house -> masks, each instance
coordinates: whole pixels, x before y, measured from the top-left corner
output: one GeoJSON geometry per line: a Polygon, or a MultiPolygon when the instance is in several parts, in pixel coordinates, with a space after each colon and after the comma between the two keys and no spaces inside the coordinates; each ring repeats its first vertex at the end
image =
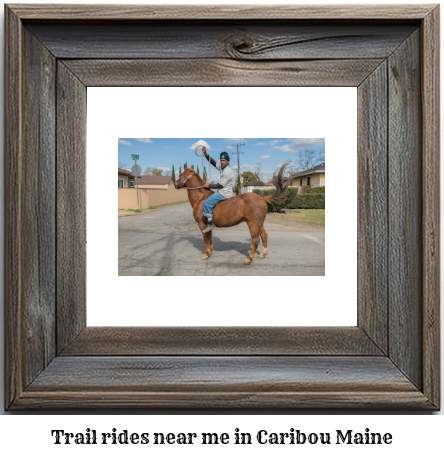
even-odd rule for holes
{"type": "Polygon", "coordinates": [[[276,186],[274,185],[276,184],[270,183],[265,184],[261,181],[251,181],[247,186],[243,187],[241,187],[241,194],[254,192],[253,191],[254,189],[267,190],[269,190],[276,186]]]}
{"type": "Polygon", "coordinates": [[[130,170],[118,168],[118,188],[134,188],[135,186],[135,177],[130,170]]]}
{"type": "MultiPolygon", "coordinates": [[[[289,186],[292,187],[298,187],[299,189],[298,193],[306,193],[309,188],[316,187],[325,186],[325,163],[321,163],[321,164],[306,170],[297,173],[291,176],[292,181],[289,186]]],[[[288,179],[284,179],[284,183],[286,183],[288,179]]]]}
{"type": "Polygon", "coordinates": [[[138,178],[137,183],[139,188],[163,189],[166,190],[169,186],[173,186],[174,184],[172,176],[161,176],[143,175],[138,178]]]}

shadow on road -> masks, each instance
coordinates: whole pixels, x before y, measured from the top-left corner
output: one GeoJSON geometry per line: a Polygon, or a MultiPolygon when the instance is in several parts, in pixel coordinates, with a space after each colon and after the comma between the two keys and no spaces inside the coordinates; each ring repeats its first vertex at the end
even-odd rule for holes
{"type": "MultiPolygon", "coordinates": [[[[235,251],[246,256],[248,256],[252,246],[252,243],[237,241],[236,240],[224,241],[219,238],[215,235],[213,230],[213,242],[214,252],[224,252],[235,251]]],[[[203,254],[205,250],[205,246],[203,236],[199,238],[195,236],[185,237],[193,246],[193,247],[203,254]]],[[[258,247],[258,250],[262,248],[260,243],[258,247]]]]}

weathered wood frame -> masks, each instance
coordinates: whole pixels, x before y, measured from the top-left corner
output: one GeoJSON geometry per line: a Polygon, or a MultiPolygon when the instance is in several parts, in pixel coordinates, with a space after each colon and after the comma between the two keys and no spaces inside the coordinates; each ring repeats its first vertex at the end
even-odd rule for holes
{"type": "Polygon", "coordinates": [[[277,407],[439,408],[439,39],[439,11],[437,5],[314,7],[293,6],[265,7],[235,6],[179,7],[138,6],[34,5],[6,5],[6,367],[6,409],[112,407],[277,407]],[[75,177],[85,169],[86,87],[120,85],[346,85],[358,87],[359,130],[358,135],[358,327],[341,328],[97,328],[85,326],[85,186],[75,177]]]}

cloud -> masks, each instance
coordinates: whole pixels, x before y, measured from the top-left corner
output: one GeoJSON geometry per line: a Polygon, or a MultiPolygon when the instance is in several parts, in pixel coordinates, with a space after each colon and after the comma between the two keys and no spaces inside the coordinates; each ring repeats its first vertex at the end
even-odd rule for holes
{"type": "Polygon", "coordinates": [[[260,158],[265,159],[271,158],[270,155],[261,155],[260,158]]]}
{"type": "Polygon", "coordinates": [[[253,165],[247,164],[243,164],[242,166],[241,164],[241,169],[254,170],[259,170],[259,169],[264,167],[266,165],[257,164],[253,165]]]}
{"type": "Polygon", "coordinates": [[[270,141],[270,145],[273,146],[279,142],[283,140],[279,139],[277,140],[272,140],[270,141]]]}
{"type": "Polygon", "coordinates": [[[132,146],[132,144],[131,143],[119,138],[118,141],[119,144],[127,145],[128,146],[132,146]]]}
{"type": "Polygon", "coordinates": [[[244,141],[244,139],[242,138],[225,138],[225,141],[231,142],[244,141]]]}
{"type": "Polygon", "coordinates": [[[190,148],[191,150],[195,150],[197,146],[201,145],[206,147],[207,150],[211,150],[212,149],[211,147],[206,141],[202,140],[198,140],[197,142],[193,144],[190,148]]]}
{"type": "Polygon", "coordinates": [[[254,145],[257,146],[264,146],[268,144],[263,142],[262,142],[258,142],[254,145]]]}
{"type": "Polygon", "coordinates": [[[326,144],[324,138],[295,138],[297,139],[292,139],[290,144],[286,144],[282,146],[277,147],[273,147],[274,149],[278,149],[284,152],[293,153],[299,150],[312,146],[317,146],[326,144]]]}
{"type": "Polygon", "coordinates": [[[163,171],[161,172],[167,171],[171,171],[171,168],[163,167],[159,167],[157,168],[163,171]]]}
{"type": "Polygon", "coordinates": [[[148,138],[136,138],[136,141],[144,143],[153,143],[153,140],[152,140],[148,138]]]}
{"type": "Polygon", "coordinates": [[[226,146],[227,149],[233,149],[233,146],[229,145],[230,146],[226,146]]]}

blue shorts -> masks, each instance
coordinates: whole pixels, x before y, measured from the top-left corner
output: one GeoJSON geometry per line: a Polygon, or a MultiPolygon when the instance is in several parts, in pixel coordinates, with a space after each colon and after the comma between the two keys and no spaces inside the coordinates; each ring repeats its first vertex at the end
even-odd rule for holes
{"type": "Polygon", "coordinates": [[[213,212],[214,207],[220,202],[226,200],[227,198],[223,196],[218,192],[216,192],[203,202],[203,215],[208,218],[212,218],[213,212]]]}

